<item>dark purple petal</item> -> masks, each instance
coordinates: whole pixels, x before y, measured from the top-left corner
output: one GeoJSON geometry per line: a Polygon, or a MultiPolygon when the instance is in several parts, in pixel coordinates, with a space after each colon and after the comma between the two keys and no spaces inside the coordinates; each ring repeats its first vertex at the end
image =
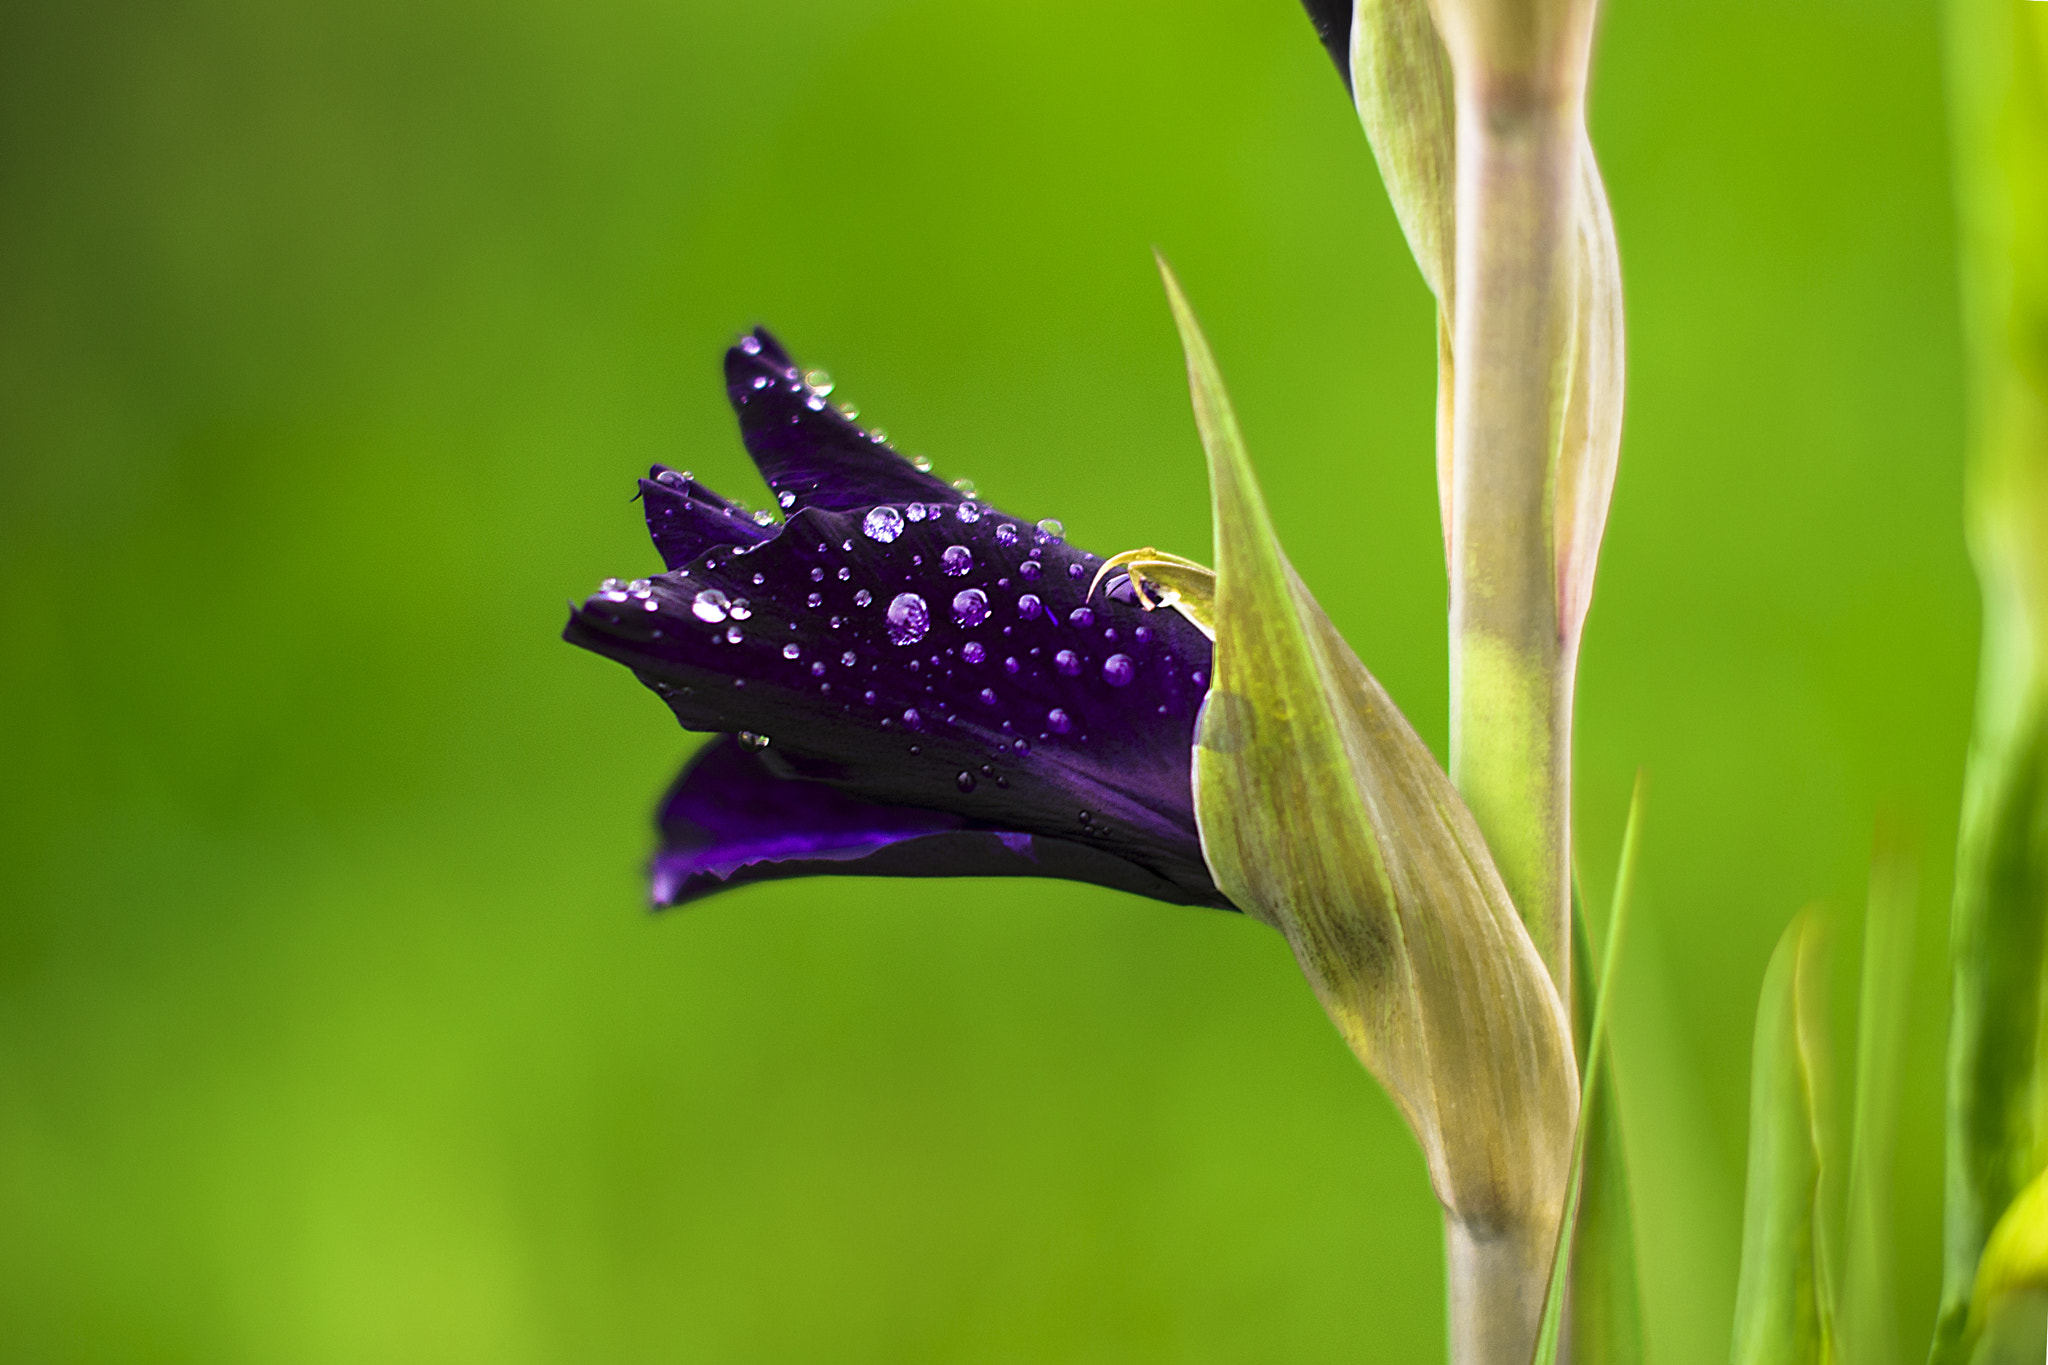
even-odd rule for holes
{"type": "Polygon", "coordinates": [[[771,537],[775,532],[772,517],[765,525],[755,520],[755,515],[706,488],[687,473],[656,465],[639,485],[650,535],[667,568],[676,569],[714,545],[751,545],[771,537]]]}
{"type": "Polygon", "coordinates": [[[771,752],[754,750],[732,736],[721,736],[699,749],[665,798],[659,814],[660,848],[653,865],[652,895],[657,906],[675,906],[736,885],[813,875],[958,876],[1048,876],[1089,882],[1169,901],[1186,900],[1181,890],[1131,863],[1085,845],[1018,832],[975,828],[958,814],[865,802],[832,786],[777,773],[771,752]]]}
{"type": "Polygon", "coordinates": [[[1335,62],[1348,91],[1354,88],[1350,67],[1351,30],[1355,0],[1303,0],[1304,7],[1321,41],[1335,62]]]}
{"type": "Polygon", "coordinates": [[[959,503],[967,497],[938,478],[919,470],[847,417],[805,383],[800,369],[769,332],[759,328],[726,353],[725,370],[729,397],[738,415],[743,441],[781,507],[789,512],[809,507],[840,511],[882,503],[959,503]]]}

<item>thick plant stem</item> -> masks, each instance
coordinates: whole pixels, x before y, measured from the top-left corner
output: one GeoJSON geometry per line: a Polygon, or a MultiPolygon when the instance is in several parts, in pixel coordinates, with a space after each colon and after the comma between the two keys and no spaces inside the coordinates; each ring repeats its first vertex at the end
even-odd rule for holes
{"type": "Polygon", "coordinates": [[[1526,1365],[1532,1356],[1542,1309],[1555,1230],[1525,1226],[1496,1230],[1476,1230],[1449,1216],[1445,1222],[1450,1365],[1526,1365]]]}
{"type": "MultiPolygon", "coordinates": [[[[1561,618],[1553,534],[1555,457],[1573,352],[1573,235],[1582,133],[1575,104],[1538,105],[1459,121],[1455,387],[1450,516],[1451,775],[1486,835],[1506,885],[1562,996],[1569,993],[1569,769],[1576,635],[1561,618]]],[[[1461,72],[1460,108],[1467,107],[1461,72]]]]}

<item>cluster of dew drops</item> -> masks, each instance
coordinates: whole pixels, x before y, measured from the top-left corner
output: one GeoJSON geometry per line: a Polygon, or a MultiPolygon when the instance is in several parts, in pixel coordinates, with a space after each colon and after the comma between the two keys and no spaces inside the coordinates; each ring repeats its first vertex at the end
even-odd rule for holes
{"type": "MultiPolygon", "coordinates": [[[[956,504],[876,505],[866,513],[860,529],[867,538],[885,545],[899,539],[908,523],[941,519],[949,512],[964,525],[979,522],[986,512],[974,499],[974,481],[962,477],[952,484],[969,499],[956,504]]],[[[736,645],[745,638],[741,624],[754,615],[748,599],[705,587],[690,602],[692,616],[710,626],[726,625],[722,638],[736,645]]],[[[930,632],[931,608],[921,593],[906,591],[896,594],[883,611],[888,638],[898,646],[916,645],[930,632]]],[[[955,622],[965,629],[980,626],[992,615],[986,592],[967,586],[955,594],[950,605],[955,622]]],[[[606,579],[600,594],[610,602],[643,601],[648,612],[660,610],[649,579],[606,579]]],[[[822,411],[835,385],[828,372],[813,368],[802,375],[807,407],[822,411]]],[[[1101,665],[1102,678],[1111,686],[1124,687],[1134,680],[1138,666],[1128,654],[1110,654],[1101,665]]],[[[972,549],[955,543],[942,551],[940,569],[948,577],[963,577],[973,570],[972,549]]],[[[1045,517],[1032,530],[1033,550],[1059,542],[1065,531],[1059,519],[1045,517]]],[[[1075,677],[1083,667],[1081,657],[1071,649],[1058,649],[1052,661],[1062,676],[1075,677]]],[[[1047,610],[1037,595],[1027,591],[1019,596],[1016,607],[1022,620],[1033,621],[1047,610]]],[[[1052,707],[1044,719],[1049,733],[1068,734],[1074,720],[1063,708],[1052,707]]],[[[1005,547],[1017,544],[1026,532],[1006,522],[996,528],[996,540],[1005,547]]],[[[962,659],[980,664],[988,655],[983,643],[970,640],[961,646],[962,659]]],[[[1018,576],[1028,582],[1044,573],[1039,559],[1029,556],[1019,565],[1018,576]]],[[[742,730],[735,736],[751,749],[767,748],[770,736],[742,730]]],[[[1093,624],[1094,612],[1084,604],[1070,613],[1070,623],[1084,628],[1093,624]]],[[[678,487],[694,479],[690,472],[663,471],[657,478],[678,487]]],[[[740,509],[762,528],[775,524],[773,513],[740,509]]],[[[848,420],[858,419],[859,408],[844,400],[832,406],[848,420]]],[[[930,458],[914,453],[905,458],[922,473],[931,471],[930,458]]],[[[791,662],[802,658],[799,644],[785,643],[781,654],[791,662]]],[[[874,596],[864,587],[854,593],[855,606],[867,608],[874,596]]],[[[962,771],[956,781],[963,792],[976,787],[974,774],[962,771]]],[[[795,494],[786,490],[778,494],[778,503],[786,512],[795,506],[795,494]]],[[[849,648],[839,658],[843,667],[855,667],[859,656],[849,648]]],[[[887,432],[877,425],[866,432],[878,444],[886,443],[887,432]]],[[[812,662],[811,672],[822,679],[829,670],[822,660],[812,662]]],[[[759,343],[749,335],[740,342],[749,353],[758,353],[759,343]]],[[[1012,743],[1017,755],[1029,753],[1029,744],[1021,737],[1012,743]]],[[[822,593],[813,590],[806,599],[812,608],[822,605],[822,593]]],[[[914,727],[921,719],[914,708],[905,712],[904,721],[914,727]]],[[[984,687],[980,699],[993,705],[997,694],[984,687]]],[[[1068,571],[1078,579],[1087,569],[1077,562],[1068,571]]],[[[812,580],[822,582],[826,570],[814,566],[812,580]]],[[[848,581],[852,570],[842,565],[836,577],[848,581]]],[[[738,556],[758,547],[745,545],[732,551],[738,556]]],[[[1150,630],[1139,628],[1138,639],[1148,638],[1150,630]]],[[[871,704],[877,696],[871,689],[864,695],[871,704]]],[[[755,387],[765,387],[765,377],[756,377],[755,387]]],[[[843,619],[835,616],[830,624],[836,630],[843,619]]]]}

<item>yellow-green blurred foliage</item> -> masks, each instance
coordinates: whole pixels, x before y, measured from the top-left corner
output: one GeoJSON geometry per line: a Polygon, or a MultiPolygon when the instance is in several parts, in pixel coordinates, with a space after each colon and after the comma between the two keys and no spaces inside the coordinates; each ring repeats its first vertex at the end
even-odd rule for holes
{"type": "MultiPolygon", "coordinates": [[[[1432,465],[1433,315],[1339,83],[1293,0],[1060,0],[1000,7],[889,2],[39,1],[0,13],[0,1360],[31,1362],[1317,1362],[1432,1359],[1442,1334],[1438,1220],[1412,1140],[1329,1026],[1277,936],[1251,922],[1061,885],[823,881],[762,886],[659,920],[640,912],[649,805],[690,743],[624,670],[557,643],[565,599],[656,563],[628,498],[635,473],[662,459],[758,499],[720,390],[718,355],[736,329],[763,320],[905,447],[1091,548],[1207,551],[1206,491],[1177,348],[1148,247],[1170,254],[1206,319],[1291,559],[1432,745],[1444,739],[1444,583],[1432,465]]],[[[1653,775],[1638,912],[1613,1021],[1635,1169],[1652,1346],[1669,1365],[1724,1359],[1736,1271],[1750,1025],[1765,959],[1795,905],[1859,899],[1875,816],[1895,811],[1924,841],[1921,947],[1901,1155],[1901,1323],[1926,1328],[1936,1280],[1941,919],[1974,663],[1977,603],[1960,541],[1960,383],[1935,15],[1897,0],[1657,5],[1614,3],[1596,65],[1594,129],[1621,233],[1632,350],[1624,459],[1582,666],[1578,801],[1589,899],[1603,905],[1634,767],[1653,775]]]]}

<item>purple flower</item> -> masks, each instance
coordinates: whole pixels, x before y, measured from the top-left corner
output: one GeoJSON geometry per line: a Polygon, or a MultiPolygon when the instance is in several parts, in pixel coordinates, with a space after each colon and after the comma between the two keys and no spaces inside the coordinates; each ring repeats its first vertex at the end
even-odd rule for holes
{"type": "Polygon", "coordinates": [[[1066,545],[1056,522],[1032,523],[984,505],[915,466],[826,401],[767,331],[759,329],[726,353],[726,381],[745,443],[787,519],[748,513],[682,473],[659,466],[640,484],[649,530],[669,571],[647,580],[610,581],[571,615],[564,638],[631,667],[689,729],[722,733],[690,760],[661,805],[652,892],[657,905],[678,904],[735,884],[822,873],[915,876],[1041,875],[1101,884],[1176,903],[1231,908],[1205,867],[1195,829],[1190,774],[1194,723],[1209,682],[1211,643],[1175,611],[1145,611],[1121,577],[1087,600],[1101,559],[1066,545]]]}

